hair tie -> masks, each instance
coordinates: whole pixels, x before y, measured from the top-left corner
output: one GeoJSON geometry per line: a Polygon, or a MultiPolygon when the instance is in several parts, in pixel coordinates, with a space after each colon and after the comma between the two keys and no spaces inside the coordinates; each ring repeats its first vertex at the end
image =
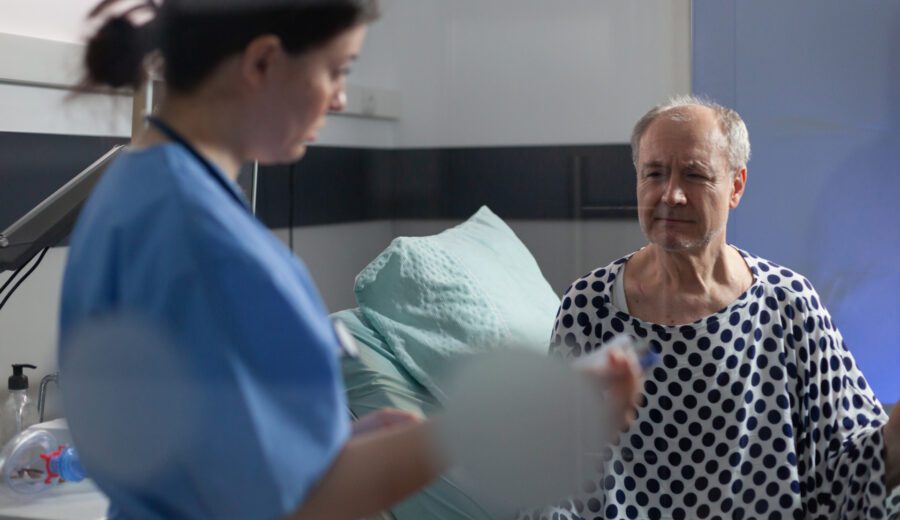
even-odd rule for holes
{"type": "MultiPolygon", "coordinates": [[[[154,14],[154,18],[158,15],[162,8],[161,0],[147,0],[128,9],[123,12],[116,15],[116,17],[127,18],[132,14],[139,11],[149,9],[154,14]]],[[[102,14],[106,11],[113,5],[120,2],[122,0],[103,0],[89,12],[88,17],[89,19],[94,18],[102,14]]]]}

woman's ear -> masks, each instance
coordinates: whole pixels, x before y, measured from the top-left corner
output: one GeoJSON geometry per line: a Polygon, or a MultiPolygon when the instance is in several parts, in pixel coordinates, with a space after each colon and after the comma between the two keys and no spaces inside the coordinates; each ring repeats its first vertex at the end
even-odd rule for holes
{"type": "Polygon", "coordinates": [[[265,35],[254,39],[247,46],[241,56],[241,63],[240,67],[242,79],[251,87],[258,88],[264,85],[271,77],[278,60],[283,54],[283,49],[281,41],[276,35],[265,35]]]}

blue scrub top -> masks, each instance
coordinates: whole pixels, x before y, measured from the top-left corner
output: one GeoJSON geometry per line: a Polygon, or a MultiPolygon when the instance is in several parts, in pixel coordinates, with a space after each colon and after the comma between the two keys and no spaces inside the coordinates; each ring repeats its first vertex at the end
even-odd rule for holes
{"type": "Polygon", "coordinates": [[[207,390],[183,397],[198,401],[194,409],[204,410],[198,422],[209,427],[189,441],[193,448],[156,478],[136,486],[93,474],[100,488],[110,497],[112,516],[150,518],[277,518],[295,511],[330,466],[348,438],[350,429],[338,360],[339,344],[324,306],[303,264],[235,198],[237,186],[215,170],[227,186],[221,185],[184,147],[171,143],[125,152],[111,165],[84,208],[71,241],[63,288],[60,321],[60,368],[65,382],[67,357],[70,353],[67,339],[88,325],[111,315],[129,314],[153,324],[174,343],[196,383],[207,390]]]}

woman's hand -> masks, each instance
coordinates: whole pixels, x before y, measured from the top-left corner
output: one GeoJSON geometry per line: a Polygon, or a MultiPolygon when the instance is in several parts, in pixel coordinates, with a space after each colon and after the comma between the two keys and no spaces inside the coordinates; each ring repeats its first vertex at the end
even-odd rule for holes
{"type": "Polygon", "coordinates": [[[890,494],[893,488],[900,486],[900,403],[895,404],[887,424],[884,430],[885,446],[885,470],[886,468],[885,481],[888,494],[890,494]]]}
{"type": "Polygon", "coordinates": [[[289,518],[296,520],[343,519],[363,518],[385,510],[426,485],[445,470],[445,463],[433,447],[433,420],[425,421],[415,414],[392,409],[385,409],[368,414],[355,424],[354,435],[344,446],[329,469],[308,495],[300,509],[289,518]]]}
{"type": "Polygon", "coordinates": [[[425,420],[417,414],[397,409],[381,409],[364,416],[352,424],[352,435],[354,436],[367,434],[406,425],[418,424],[425,420]]]}

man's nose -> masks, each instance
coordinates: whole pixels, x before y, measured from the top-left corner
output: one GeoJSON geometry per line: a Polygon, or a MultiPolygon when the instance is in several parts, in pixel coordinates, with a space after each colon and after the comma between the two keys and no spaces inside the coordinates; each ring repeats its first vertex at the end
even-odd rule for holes
{"type": "Polygon", "coordinates": [[[667,183],[665,192],[663,195],[663,202],[670,206],[684,205],[686,202],[686,197],[684,191],[681,186],[679,181],[673,175],[667,183]]]}

